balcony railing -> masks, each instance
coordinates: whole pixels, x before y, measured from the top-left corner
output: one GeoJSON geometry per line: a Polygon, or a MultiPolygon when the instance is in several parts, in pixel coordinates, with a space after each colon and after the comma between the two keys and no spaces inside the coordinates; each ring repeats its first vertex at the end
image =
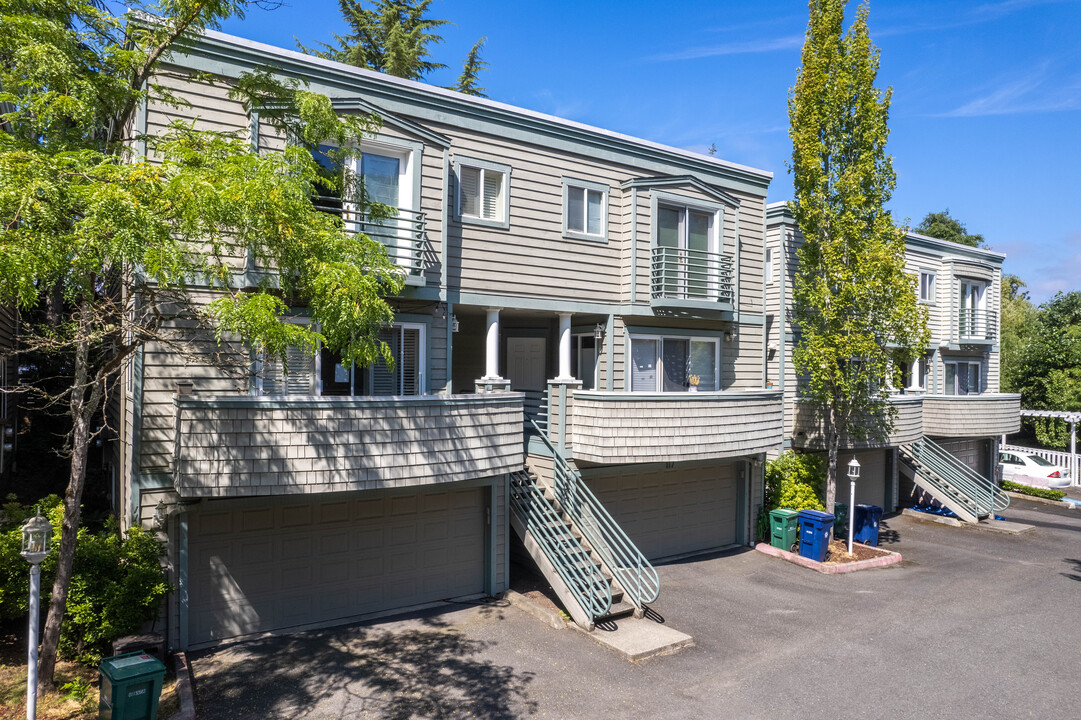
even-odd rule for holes
{"type": "Polygon", "coordinates": [[[955,336],[960,342],[969,341],[994,341],[997,336],[997,317],[993,310],[985,309],[961,308],[956,311],[955,319],[956,323],[956,332],[955,336]]]}
{"type": "Polygon", "coordinates": [[[338,197],[318,196],[312,199],[316,209],[340,217],[347,231],[363,233],[386,247],[389,258],[405,269],[408,275],[421,276],[424,268],[423,249],[426,230],[426,221],[424,212],[398,207],[394,216],[385,218],[374,218],[369,214],[356,211],[350,203],[345,203],[338,197]]]}
{"type": "Polygon", "coordinates": [[[1020,394],[981,393],[969,395],[925,395],[924,400],[923,431],[925,435],[936,437],[985,437],[1016,433],[1020,428],[1020,394]]]}
{"type": "Polygon", "coordinates": [[[733,283],[733,260],[730,254],[669,247],[658,247],[653,250],[652,269],[652,296],[653,300],[712,301],[731,304],[734,298],[733,283]]]}

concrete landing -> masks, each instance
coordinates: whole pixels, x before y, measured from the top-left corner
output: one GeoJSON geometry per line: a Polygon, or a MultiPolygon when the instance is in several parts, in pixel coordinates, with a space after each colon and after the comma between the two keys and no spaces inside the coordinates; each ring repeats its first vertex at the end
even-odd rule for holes
{"type": "Polygon", "coordinates": [[[694,641],[691,636],[658,623],[648,618],[637,619],[630,617],[599,624],[593,632],[586,632],[575,625],[571,626],[599,644],[612,650],[632,662],[637,662],[648,658],[675,653],[679,650],[693,645],[694,641]]]}
{"type": "Polygon", "coordinates": [[[1033,530],[1036,526],[1020,523],[1002,520],[983,520],[976,526],[980,529],[1008,534],[1021,534],[1033,530]]]}

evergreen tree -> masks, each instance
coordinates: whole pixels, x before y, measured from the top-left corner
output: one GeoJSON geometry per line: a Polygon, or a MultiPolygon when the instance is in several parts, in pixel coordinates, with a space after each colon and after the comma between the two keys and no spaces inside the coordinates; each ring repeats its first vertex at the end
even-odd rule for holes
{"type": "MultiPolygon", "coordinates": [[[[310,48],[298,43],[302,51],[321,57],[411,80],[423,81],[430,72],[448,67],[432,59],[430,47],[444,42],[443,37],[434,31],[450,21],[427,17],[432,0],[375,0],[366,7],[363,0],[339,0],[340,10],[351,31],[344,35],[334,34],[335,44],[320,43],[319,48],[310,48]]],[[[478,73],[489,65],[479,57],[486,38],[480,38],[470,51],[455,89],[467,94],[482,95],[482,89],[476,86],[478,73]]]]}
{"type": "Polygon", "coordinates": [[[917,233],[944,240],[979,248],[984,245],[984,237],[980,234],[969,234],[963,224],[951,216],[948,209],[941,212],[929,212],[915,229],[917,233]]]}
{"type": "Polygon", "coordinates": [[[821,417],[828,454],[826,505],[829,512],[835,505],[839,441],[886,437],[896,414],[888,402],[887,377],[892,372],[895,386],[900,380],[898,363],[914,361],[927,343],[926,312],[918,306],[914,278],[905,271],[904,239],[885,207],[896,182],[891,160],[885,153],[891,92],[874,87],[880,58],[867,33],[868,6],[862,4],[847,34],[842,31],[847,0],[812,0],[801,68],[789,98],[790,136],[793,142],[792,172],[795,192],[791,208],[806,242],[797,251],[799,266],[793,293],[799,339],[793,358],[796,369],[805,376],[801,401],[821,417]]]}

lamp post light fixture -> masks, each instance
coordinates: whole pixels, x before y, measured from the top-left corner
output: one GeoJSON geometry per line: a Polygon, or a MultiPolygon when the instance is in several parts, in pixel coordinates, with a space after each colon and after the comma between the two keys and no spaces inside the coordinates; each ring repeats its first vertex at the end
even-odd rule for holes
{"type": "Polygon", "coordinates": [[[854,455],[848,466],[847,475],[850,480],[849,526],[847,550],[848,554],[852,554],[855,507],[855,492],[856,482],[860,476],[860,465],[854,455]]]}
{"type": "Polygon", "coordinates": [[[46,518],[40,515],[40,507],[37,515],[26,522],[22,528],[22,543],[20,555],[31,564],[30,577],[27,700],[27,720],[35,720],[36,716],[39,613],[40,581],[40,564],[49,554],[53,528],[46,518]]]}

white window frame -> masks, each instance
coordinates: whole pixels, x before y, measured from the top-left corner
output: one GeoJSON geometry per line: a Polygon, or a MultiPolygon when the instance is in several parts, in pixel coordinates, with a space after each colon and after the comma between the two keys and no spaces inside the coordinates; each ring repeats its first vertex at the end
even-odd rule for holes
{"type": "Polygon", "coordinates": [[[985,312],[990,285],[986,280],[964,277],[958,277],[958,303],[955,309],[957,316],[959,338],[982,338],[987,330],[987,320],[985,312]],[[966,309],[972,313],[970,321],[967,325],[962,321],[962,314],[966,309]],[[974,292],[976,301],[970,306],[965,304],[974,292]]]}
{"type": "Polygon", "coordinates": [[[562,216],[562,234],[564,238],[600,242],[608,242],[608,223],[610,187],[606,184],[577,179],[564,176],[562,180],[563,211],[562,216]],[[596,192],[601,194],[601,223],[600,232],[596,234],[587,232],[588,224],[588,192],[596,192]],[[583,212],[587,214],[582,219],[583,230],[575,230],[570,228],[570,196],[572,192],[583,192],[583,212]]]}
{"type": "Polygon", "coordinates": [[[950,396],[957,396],[978,395],[983,393],[984,384],[986,379],[983,367],[983,362],[980,360],[957,360],[944,360],[943,393],[950,396]],[[965,393],[959,393],[957,379],[959,374],[957,368],[961,365],[969,366],[969,376],[971,379],[971,367],[975,365],[978,376],[977,386],[975,391],[970,390],[965,393]],[[954,366],[954,384],[953,393],[949,392],[948,381],[948,367],[954,366]]]}
{"type": "Polygon", "coordinates": [[[937,283],[937,273],[933,271],[920,269],[919,273],[918,284],[918,298],[921,303],[934,305],[936,301],[937,283]],[[925,288],[924,277],[930,278],[927,284],[927,293],[924,292],[925,288]]]}
{"type": "MultiPolygon", "coordinates": [[[[502,229],[509,229],[510,188],[512,166],[486,160],[464,157],[455,157],[454,174],[456,182],[455,203],[455,211],[457,220],[464,224],[471,224],[502,229]],[[500,215],[496,218],[489,218],[473,215],[467,215],[462,212],[461,184],[462,168],[470,168],[482,171],[479,187],[482,192],[484,184],[483,179],[485,173],[499,173],[503,175],[502,188],[502,197],[497,205],[500,215]]],[[[479,207],[483,207],[482,198],[479,202],[479,207]]]]}
{"type": "MultiPolygon", "coordinates": [[[[253,394],[261,396],[289,398],[287,397],[309,397],[313,395],[301,395],[275,394],[271,395],[265,392],[264,385],[264,373],[266,362],[265,352],[256,353],[252,366],[254,374],[253,394]]],[[[318,394],[320,384],[321,384],[318,372],[319,368],[319,353],[317,348],[313,362],[314,373],[311,386],[312,394],[318,394]]],[[[281,319],[285,323],[303,325],[308,325],[312,323],[312,318],[305,316],[294,316],[281,319]]]]}
{"type": "MultiPolygon", "coordinates": [[[[677,394],[677,391],[663,391],[664,370],[663,361],[663,340],[677,340],[690,342],[708,342],[714,344],[714,365],[715,389],[701,392],[719,392],[721,383],[721,339],[715,336],[673,335],[646,333],[632,333],[628,335],[627,358],[627,370],[625,374],[625,384],[628,392],[677,394]],[[635,341],[652,340],[657,341],[658,351],[655,366],[656,381],[654,390],[633,390],[631,365],[633,361],[633,348],[635,341]]],[[[686,393],[692,392],[687,389],[686,393]]]]}
{"type": "MultiPolygon", "coordinates": [[[[411,329],[419,330],[417,357],[418,379],[418,395],[429,395],[426,379],[427,360],[426,356],[428,327],[426,323],[410,322],[393,322],[390,326],[404,330],[411,329]]],[[[355,386],[360,373],[366,373],[368,386],[370,389],[373,383],[372,372],[374,363],[362,368],[354,365],[352,376],[350,397],[392,397],[390,396],[355,395],[355,386]]],[[[322,396],[322,352],[316,354],[315,365],[315,376],[316,394],[322,396]]],[[[402,368],[400,364],[394,368],[397,374],[402,368]]]]}

